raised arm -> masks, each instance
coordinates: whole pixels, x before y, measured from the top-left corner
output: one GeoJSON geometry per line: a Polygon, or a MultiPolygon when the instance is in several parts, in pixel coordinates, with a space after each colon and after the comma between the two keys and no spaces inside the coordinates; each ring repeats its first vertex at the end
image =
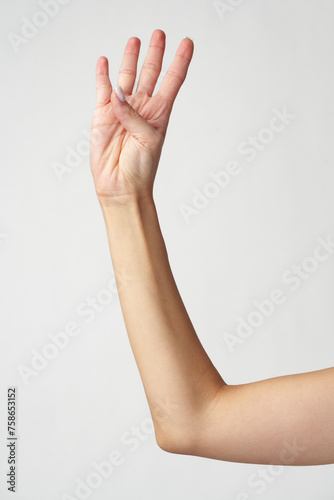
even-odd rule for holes
{"type": "Polygon", "coordinates": [[[302,465],[334,462],[334,368],[302,374],[281,377],[235,386],[226,384],[203,349],[182,301],[172,274],[153,198],[153,185],[172,107],[177,94],[186,76],[193,52],[193,42],[186,38],[180,44],[174,59],[157,93],[152,96],[161,68],[165,44],[165,34],[157,29],[152,36],[147,56],[140,74],[137,89],[133,93],[140,45],[138,37],[128,40],[119,74],[118,85],[124,90],[113,91],[108,74],[108,62],[105,57],[98,60],[96,73],[97,91],[97,102],[92,124],[91,143],[91,167],[96,191],[106,225],[111,256],[115,273],[121,307],[130,343],[139,371],[152,416],[158,445],[166,451],[240,462],[302,465]]]}

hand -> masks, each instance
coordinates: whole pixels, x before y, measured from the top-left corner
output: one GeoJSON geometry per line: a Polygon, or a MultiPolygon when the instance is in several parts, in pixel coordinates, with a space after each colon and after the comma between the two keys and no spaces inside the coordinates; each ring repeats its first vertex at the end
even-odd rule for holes
{"type": "Polygon", "coordinates": [[[97,100],[91,128],[91,142],[90,155],[91,169],[98,198],[101,203],[108,205],[123,203],[130,199],[139,199],[153,195],[153,185],[173,103],[186,76],[193,52],[193,42],[188,38],[183,39],[156,95],[151,97],[160,73],[165,46],[165,32],[156,29],[152,35],[148,52],[141,71],[136,91],[132,93],[136,77],[138,56],[141,42],[135,37],[128,39],[119,73],[118,84],[123,91],[126,100],[122,102],[112,87],[109,77],[107,57],[100,57],[97,62],[96,73],[97,100]]]}

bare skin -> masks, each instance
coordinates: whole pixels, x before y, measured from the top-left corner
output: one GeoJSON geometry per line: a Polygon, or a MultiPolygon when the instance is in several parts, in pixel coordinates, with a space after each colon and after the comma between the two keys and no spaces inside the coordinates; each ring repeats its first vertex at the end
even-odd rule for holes
{"type": "Polygon", "coordinates": [[[287,465],[317,465],[334,463],[334,368],[278,377],[240,385],[227,385],[215,368],[204,349],[194,329],[174,280],[159,223],[153,196],[153,187],[173,103],[185,79],[195,46],[188,37],[181,41],[173,61],[156,94],[152,96],[160,73],[165,46],[165,33],[156,29],[152,35],[147,55],[140,74],[136,90],[134,90],[140,44],[139,38],[130,38],[126,46],[117,84],[122,87],[127,101],[121,102],[110,83],[107,58],[99,57],[96,70],[97,102],[92,122],[91,145],[91,169],[98,198],[106,226],[111,257],[115,273],[121,307],[130,343],[139,371],[151,413],[158,445],[165,451],[211,458],[233,462],[287,465]]]}

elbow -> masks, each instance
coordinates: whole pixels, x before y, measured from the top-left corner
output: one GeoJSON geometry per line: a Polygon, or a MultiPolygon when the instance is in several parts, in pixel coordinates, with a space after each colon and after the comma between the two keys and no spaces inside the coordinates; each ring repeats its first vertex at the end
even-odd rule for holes
{"type": "Polygon", "coordinates": [[[181,413],[165,415],[163,417],[157,412],[152,412],[153,426],[154,424],[155,441],[160,449],[166,452],[174,454],[189,454],[189,450],[194,442],[195,430],[198,420],[192,409],[187,409],[181,413]]]}
{"type": "Polygon", "coordinates": [[[156,421],[154,422],[156,442],[159,448],[168,453],[197,456],[204,456],[207,446],[206,441],[212,427],[213,423],[220,419],[220,415],[221,409],[220,405],[224,397],[223,394],[223,389],[227,387],[225,383],[209,397],[205,403],[201,405],[201,410],[193,411],[189,411],[179,419],[169,423],[169,425],[162,426],[156,421]]]}
{"type": "Polygon", "coordinates": [[[182,418],[182,423],[174,421],[171,425],[162,427],[155,424],[155,437],[158,447],[163,451],[174,454],[191,455],[197,455],[203,422],[202,418],[197,413],[191,416],[188,414],[186,418],[182,418]]]}
{"type": "Polygon", "coordinates": [[[157,444],[160,449],[168,453],[177,454],[190,455],[194,454],[192,450],[194,450],[194,439],[189,437],[189,431],[179,430],[176,432],[160,432],[155,434],[157,444]]]}
{"type": "Polygon", "coordinates": [[[175,453],[175,449],[172,447],[170,438],[168,437],[170,436],[159,434],[158,436],[156,433],[156,442],[159,448],[164,451],[170,453],[175,453]]]}

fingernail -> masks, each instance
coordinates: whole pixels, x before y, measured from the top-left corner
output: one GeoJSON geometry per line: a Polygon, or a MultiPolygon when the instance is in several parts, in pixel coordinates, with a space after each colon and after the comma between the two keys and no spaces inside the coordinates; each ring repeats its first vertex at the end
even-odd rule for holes
{"type": "Polygon", "coordinates": [[[187,36],[185,37],[193,42],[193,38],[192,40],[191,38],[187,36]]]}
{"type": "Polygon", "coordinates": [[[115,89],[117,95],[120,100],[120,101],[125,102],[125,96],[123,91],[121,87],[120,86],[116,86],[115,89]]]}

